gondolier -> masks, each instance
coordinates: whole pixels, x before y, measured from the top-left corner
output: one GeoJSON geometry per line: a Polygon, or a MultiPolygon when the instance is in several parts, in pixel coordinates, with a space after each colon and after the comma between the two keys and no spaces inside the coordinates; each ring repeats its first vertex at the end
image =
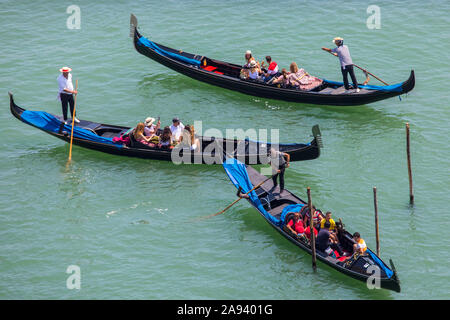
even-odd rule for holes
{"type": "Polygon", "coordinates": [[[342,71],[344,85],[347,92],[351,89],[348,82],[348,74],[350,74],[356,92],[360,92],[360,89],[358,87],[358,83],[354,72],[352,59],[349,51],[348,46],[344,45],[343,42],[344,39],[340,37],[333,38],[333,42],[337,47],[333,49],[323,47],[322,50],[329,52],[338,57],[341,65],[341,73],[342,71]]]}
{"type": "Polygon", "coordinates": [[[280,186],[280,194],[283,192],[284,188],[284,173],[286,168],[289,167],[290,157],[291,156],[287,153],[282,152],[278,151],[273,148],[271,148],[270,153],[270,157],[269,159],[272,169],[273,180],[274,188],[278,185],[277,180],[279,176],[280,186]]]}
{"type": "Polygon", "coordinates": [[[70,105],[70,111],[73,116],[76,123],[81,122],[74,116],[74,94],[77,94],[77,90],[74,90],[72,80],[72,76],[69,72],[73,70],[68,67],[64,67],[59,70],[61,73],[57,78],[59,89],[58,97],[61,102],[62,106],[62,111],[64,120],[67,124],[67,117],[68,105],[70,105]]]}

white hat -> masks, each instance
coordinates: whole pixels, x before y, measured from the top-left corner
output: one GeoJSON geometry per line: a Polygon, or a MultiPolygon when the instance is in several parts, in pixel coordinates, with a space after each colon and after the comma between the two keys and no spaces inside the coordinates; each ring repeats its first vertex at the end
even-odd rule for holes
{"type": "Polygon", "coordinates": [[[247,54],[251,55],[253,53],[249,50],[247,50],[245,54],[247,55],[247,54]]]}
{"type": "Polygon", "coordinates": [[[257,62],[255,60],[251,60],[249,64],[250,67],[252,68],[257,66],[257,62]]]}
{"type": "Polygon", "coordinates": [[[145,125],[148,127],[152,125],[155,120],[154,118],[150,117],[149,117],[145,119],[145,125]]]}

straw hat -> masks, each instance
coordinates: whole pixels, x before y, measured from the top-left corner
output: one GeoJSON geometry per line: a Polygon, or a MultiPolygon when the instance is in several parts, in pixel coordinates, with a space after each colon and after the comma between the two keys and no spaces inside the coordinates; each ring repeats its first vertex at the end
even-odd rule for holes
{"type": "Polygon", "coordinates": [[[59,70],[59,71],[64,73],[69,72],[73,71],[72,70],[72,69],[68,67],[64,67],[60,69],[59,70]]]}
{"type": "Polygon", "coordinates": [[[152,125],[154,123],[155,119],[151,117],[149,117],[145,119],[145,125],[148,127],[152,125]]]}
{"type": "Polygon", "coordinates": [[[344,39],[340,37],[335,37],[332,42],[335,43],[335,41],[343,41],[344,39]]]}

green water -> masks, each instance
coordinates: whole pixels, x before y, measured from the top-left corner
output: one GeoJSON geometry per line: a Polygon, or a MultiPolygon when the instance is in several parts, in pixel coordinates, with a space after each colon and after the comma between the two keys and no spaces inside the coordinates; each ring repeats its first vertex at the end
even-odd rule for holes
{"type": "Polygon", "coordinates": [[[449,299],[450,276],[448,194],[450,153],[448,143],[450,113],[448,106],[450,1],[376,1],[381,10],[381,29],[367,29],[367,2],[301,1],[114,1],[76,1],[81,10],[81,30],[71,30],[66,27],[68,1],[2,1],[0,5],[0,96],[0,278],[0,299],[303,299],[449,299]],[[380,217],[381,258],[394,260],[401,281],[402,293],[367,289],[366,284],[350,279],[319,262],[317,274],[311,270],[311,258],[275,231],[243,200],[225,214],[193,224],[192,218],[217,212],[235,199],[235,190],[220,166],[177,165],[158,161],[125,158],[74,147],[72,166],[65,168],[69,145],[16,120],[10,113],[7,91],[13,90],[18,106],[60,114],[60,104],[56,101],[58,68],[67,65],[73,68],[73,78],[79,80],[78,117],[106,123],[134,126],[149,115],[158,116],[166,123],[176,114],[186,123],[203,119],[203,128],[280,129],[281,142],[304,142],[310,139],[312,125],[320,124],[325,146],[319,160],[293,163],[286,173],[287,188],[303,197],[309,185],[316,205],[342,219],[350,231],[359,231],[370,247],[375,248],[372,187],[377,185],[380,217]],[[293,60],[312,74],[339,81],[341,77],[337,60],[319,49],[330,45],[335,36],[343,36],[350,48],[354,62],[368,69],[390,84],[405,80],[413,68],[416,72],[416,87],[408,96],[357,107],[312,106],[261,99],[203,84],[174,72],[135,52],[129,35],[129,13],[136,13],[143,34],[165,45],[241,64],[244,51],[250,48],[259,60],[268,53],[284,68],[293,60]],[[405,149],[405,122],[410,122],[415,206],[410,208],[405,149]],[[78,265],[81,270],[81,290],[66,288],[68,265],[78,265]]]}

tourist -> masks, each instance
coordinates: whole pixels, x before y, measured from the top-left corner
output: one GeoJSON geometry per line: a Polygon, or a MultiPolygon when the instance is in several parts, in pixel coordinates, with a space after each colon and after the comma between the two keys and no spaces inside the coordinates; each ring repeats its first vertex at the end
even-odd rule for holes
{"type": "Polygon", "coordinates": [[[184,125],[183,125],[178,117],[174,117],[172,121],[172,126],[171,124],[170,128],[172,135],[172,141],[178,143],[180,140],[180,138],[184,129],[184,125]]]}

